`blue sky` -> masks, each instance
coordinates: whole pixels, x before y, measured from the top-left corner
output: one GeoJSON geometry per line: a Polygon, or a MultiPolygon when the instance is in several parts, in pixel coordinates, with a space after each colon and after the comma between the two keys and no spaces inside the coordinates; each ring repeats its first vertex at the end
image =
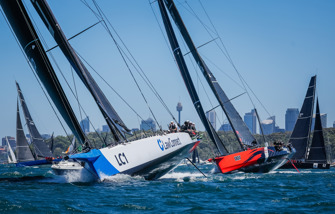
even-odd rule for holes
{"type": "MultiPolygon", "coordinates": [[[[321,112],[328,113],[328,126],[332,126],[335,119],[335,70],[335,2],[331,0],[316,1],[312,0],[290,0],[276,1],[256,0],[252,1],[244,0],[234,1],[220,0],[202,1],[204,6],[238,70],[270,113],[276,116],[277,124],[284,129],[284,122],[286,108],[300,108],[311,76],[317,74],[317,94],[319,98],[321,112]]],[[[148,0],[139,0],[109,1],[105,0],[98,2],[116,30],[175,116],[177,117],[176,106],[179,101],[183,103],[182,120],[188,119],[195,122],[199,129],[203,128],[192,104],[176,65],[159,26],[162,22],[158,12],[156,3],[152,5],[159,21],[157,23],[148,0]]],[[[0,56],[1,74],[0,83],[1,111],[0,136],[10,135],[15,137],[16,109],[17,94],[15,86],[15,79],[20,83],[33,118],[41,133],[64,135],[62,128],[50,106],[2,16],[0,16],[0,56]]],[[[146,120],[151,115],[134,83],[113,42],[104,29],[99,25],[71,40],[72,45],[127,102],[146,120]]],[[[50,5],[63,30],[68,38],[97,22],[95,17],[81,1],[49,0],[50,5]]],[[[207,62],[212,71],[229,97],[234,97],[245,91],[226,75],[239,83],[238,77],[231,65],[213,42],[199,49],[200,53],[220,68],[219,71],[212,63],[207,62]]],[[[199,46],[211,40],[205,29],[190,12],[189,5],[208,27],[210,23],[197,0],[175,1],[196,45],[199,46]]],[[[139,127],[140,120],[92,70],[92,74],[124,121],[131,128],[139,127]]],[[[105,123],[95,103],[79,79],[75,77],[80,102],[96,128],[101,128],[105,123]]],[[[205,109],[209,111],[216,103],[201,74],[197,75],[198,69],[194,69],[190,59],[186,57],[191,73],[205,109]],[[209,93],[209,100],[205,94],[209,93]]],[[[136,74],[138,80],[159,122],[165,127],[172,119],[136,74]]],[[[30,1],[24,0],[25,4],[49,47],[54,47],[55,43],[32,7],[30,1]]],[[[73,88],[74,84],[69,64],[58,49],[54,49],[52,53],[67,80],[73,88]]],[[[242,116],[253,107],[246,94],[232,101],[242,116]]],[[[57,74],[79,119],[81,118],[76,101],[57,69],[57,74]]],[[[269,116],[255,99],[253,99],[263,120],[269,116]]],[[[225,120],[221,111],[217,111],[218,123],[225,120]]],[[[185,46],[178,32],[179,42],[185,53],[185,46]]]]}

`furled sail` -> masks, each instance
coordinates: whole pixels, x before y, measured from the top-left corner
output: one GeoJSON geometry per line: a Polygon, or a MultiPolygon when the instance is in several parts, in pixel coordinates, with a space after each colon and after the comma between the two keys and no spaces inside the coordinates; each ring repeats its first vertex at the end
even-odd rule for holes
{"type": "Polygon", "coordinates": [[[59,24],[53,14],[48,4],[45,0],[30,0],[51,34],[54,38],[60,48],[78,75],[92,95],[98,105],[112,132],[116,129],[124,138],[123,133],[125,131],[129,132],[130,131],[123,122],[106,97],[87,69],[82,62],[72,47],[67,40],[59,24]]]}
{"type": "Polygon", "coordinates": [[[8,138],[6,136],[6,140],[8,152],[8,163],[17,163],[17,160],[13,151],[9,142],[8,138]]]}
{"type": "Polygon", "coordinates": [[[20,162],[34,161],[35,159],[32,153],[26,138],[24,133],[21,121],[19,109],[19,105],[17,102],[17,113],[16,132],[16,151],[17,161],[20,162]]]}
{"type": "Polygon", "coordinates": [[[26,122],[32,141],[32,143],[34,146],[35,153],[37,157],[52,157],[52,155],[51,151],[47,145],[44,141],[39,132],[31,116],[19,85],[16,81],[16,85],[20,101],[25,117],[26,122]]]}
{"type": "Polygon", "coordinates": [[[307,148],[310,136],[311,122],[312,121],[314,101],[316,84],[316,76],[313,76],[310,81],[308,89],[301,109],[297,120],[290,138],[289,141],[293,146],[296,150],[296,154],[292,157],[295,159],[305,159],[306,157],[307,148]]]}
{"type": "Polygon", "coordinates": [[[173,53],[184,81],[195,108],[209,136],[221,154],[221,155],[225,155],[229,153],[228,152],[221,140],[209,121],[207,119],[195,88],[187,67],[185,62],[177,40],[172,27],[166,10],[162,1],[163,0],[158,0],[158,2],[164,24],[170,43],[173,53]]]}
{"type": "Polygon", "coordinates": [[[186,27],[183,22],[181,17],[173,1],[174,0],[165,0],[164,2],[173,19],[181,33],[188,47],[209,85],[216,97],[225,114],[231,125],[237,139],[241,146],[242,150],[244,150],[242,143],[251,146],[255,146],[256,140],[250,131],[233,105],[230,100],[222,89],[214,76],[201,57],[188,32],[186,27]]]}
{"type": "Polygon", "coordinates": [[[316,109],[315,122],[313,136],[311,145],[308,152],[307,162],[320,163],[327,163],[327,158],[326,153],[325,144],[322,127],[321,118],[318,99],[317,100],[316,109]]]}
{"type": "Polygon", "coordinates": [[[37,75],[41,81],[58,110],[76,138],[83,144],[87,142],[84,134],[79,124],[65,94],[55,73],[37,34],[21,0],[0,0],[0,4],[21,46],[37,75]]]}

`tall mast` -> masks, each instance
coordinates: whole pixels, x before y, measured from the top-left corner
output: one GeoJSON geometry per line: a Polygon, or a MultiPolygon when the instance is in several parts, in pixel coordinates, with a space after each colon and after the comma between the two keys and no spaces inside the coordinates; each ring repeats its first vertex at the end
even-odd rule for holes
{"type": "Polygon", "coordinates": [[[53,102],[76,138],[83,144],[87,142],[86,137],[81,129],[67,98],[53,69],[44,49],[28,15],[21,0],[0,0],[0,4],[6,16],[17,39],[32,67],[43,84],[53,102]]]}
{"type": "Polygon", "coordinates": [[[174,32],[162,0],[158,0],[159,7],[164,24],[170,43],[170,45],[182,76],[191,98],[194,106],[209,136],[221,154],[221,155],[225,155],[229,153],[228,152],[221,140],[209,121],[207,119],[195,88],[184,59],[174,32]]]}
{"type": "Polygon", "coordinates": [[[45,0],[30,0],[38,13],[45,24],[47,28],[70,63],[80,78],[92,95],[95,100],[107,123],[116,141],[120,141],[119,134],[125,140],[124,132],[128,132],[130,131],[123,122],[106,97],[87,69],[74,50],[68,41],[60,26],[52,12],[48,4],[45,0]]]}
{"type": "Polygon", "coordinates": [[[244,150],[243,144],[251,146],[252,142],[256,142],[256,140],[250,132],[250,131],[235,108],[232,104],[230,100],[222,89],[214,76],[201,57],[189,34],[177,9],[173,1],[174,0],[165,0],[164,2],[169,11],[172,18],[176,24],[182,35],[188,47],[205,78],[224,112],[230,124],[237,139],[240,144],[242,150],[244,150]]]}

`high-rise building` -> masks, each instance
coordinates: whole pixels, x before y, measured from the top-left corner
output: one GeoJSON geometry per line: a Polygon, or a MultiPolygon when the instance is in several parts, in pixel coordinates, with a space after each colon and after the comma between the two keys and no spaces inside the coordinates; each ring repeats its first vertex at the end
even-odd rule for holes
{"type": "Polygon", "coordinates": [[[49,134],[41,134],[41,136],[44,140],[52,138],[51,137],[51,135],[49,134]]]}
{"type": "MultiPolygon", "coordinates": [[[[327,128],[327,114],[325,113],[321,113],[320,115],[322,127],[325,128],[327,128]]],[[[316,116],[314,113],[312,120],[311,130],[314,130],[315,120],[315,116],[316,116]]]]}
{"type": "Polygon", "coordinates": [[[102,128],[102,132],[110,132],[109,126],[107,125],[103,125],[102,128]]]}
{"type": "Polygon", "coordinates": [[[288,131],[293,131],[295,124],[299,115],[299,109],[297,108],[289,108],[286,110],[285,119],[285,130],[288,131]]]}
{"type": "Polygon", "coordinates": [[[220,128],[219,127],[219,131],[223,131],[228,132],[229,131],[233,131],[231,126],[228,122],[223,124],[222,124],[220,128]]]}
{"type": "Polygon", "coordinates": [[[181,112],[183,107],[182,106],[181,102],[178,102],[176,108],[176,109],[178,112],[178,123],[181,124],[181,112]]]}
{"type": "Polygon", "coordinates": [[[89,133],[90,132],[90,128],[89,124],[90,126],[89,118],[88,116],[80,122],[80,125],[82,129],[85,133],[89,133]]]}
{"type": "Polygon", "coordinates": [[[256,134],[256,113],[254,109],[252,109],[251,112],[245,113],[244,117],[244,121],[247,126],[252,134],[256,134]]]}
{"type": "Polygon", "coordinates": [[[267,119],[262,121],[261,124],[263,128],[264,135],[268,135],[274,133],[276,129],[275,124],[275,116],[272,116],[267,119]]]}
{"type": "Polygon", "coordinates": [[[7,136],[5,137],[3,137],[2,140],[2,146],[7,146],[7,144],[6,137],[8,138],[8,141],[10,145],[13,150],[14,151],[16,147],[16,142],[15,137],[7,136]]]}
{"type": "Polygon", "coordinates": [[[153,119],[149,118],[146,120],[142,120],[140,125],[140,129],[143,130],[148,131],[146,130],[151,130],[156,131],[156,125],[153,119]]]}
{"type": "Polygon", "coordinates": [[[211,124],[215,131],[216,129],[216,112],[213,110],[208,112],[207,111],[206,116],[207,118],[211,124]]]}

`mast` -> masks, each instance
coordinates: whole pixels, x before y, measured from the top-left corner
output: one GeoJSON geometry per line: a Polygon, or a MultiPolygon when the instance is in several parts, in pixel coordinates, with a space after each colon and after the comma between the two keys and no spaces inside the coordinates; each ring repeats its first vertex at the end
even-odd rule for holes
{"type": "Polygon", "coordinates": [[[186,27],[183,22],[181,17],[173,1],[174,0],[165,0],[164,2],[169,11],[171,16],[181,33],[188,47],[205,78],[224,112],[230,124],[237,139],[240,144],[242,150],[244,150],[243,144],[250,146],[252,145],[252,142],[256,142],[256,140],[250,132],[248,128],[235,108],[232,104],[230,100],[222,89],[214,76],[201,57],[188,32],[186,27]]]}
{"type": "Polygon", "coordinates": [[[192,80],[185,62],[177,40],[175,35],[166,10],[162,0],[158,0],[158,2],[164,24],[170,43],[172,50],[185,84],[192,100],[194,106],[209,136],[221,154],[222,155],[226,155],[229,153],[220,139],[218,135],[206,117],[202,106],[192,80]]]}
{"type": "Polygon", "coordinates": [[[312,76],[310,81],[304,101],[297,120],[290,138],[289,141],[293,146],[296,150],[296,152],[293,157],[295,159],[306,159],[306,156],[308,144],[310,137],[311,124],[313,115],[314,100],[315,96],[316,80],[316,76],[312,76]]]}
{"type": "Polygon", "coordinates": [[[30,148],[24,133],[21,121],[19,109],[19,104],[17,100],[17,112],[16,131],[16,151],[17,161],[19,162],[34,161],[35,159],[30,148]]]}
{"type": "Polygon", "coordinates": [[[31,116],[19,85],[16,81],[16,85],[20,101],[22,107],[26,122],[30,135],[35,151],[35,155],[38,157],[52,157],[52,153],[45,142],[44,141],[39,132],[31,116]]]}
{"type": "Polygon", "coordinates": [[[67,39],[55,17],[50,8],[48,4],[45,0],[31,0],[32,4],[42,20],[66,57],[78,75],[84,84],[90,92],[95,100],[109,127],[113,134],[116,141],[120,141],[119,134],[125,140],[124,132],[130,132],[130,131],[123,122],[108,100],[83,63],[79,58],[75,51],[70,44],[67,39]]]}
{"type": "Polygon", "coordinates": [[[322,126],[321,118],[318,99],[317,98],[316,108],[316,112],[314,129],[311,146],[309,148],[307,159],[308,162],[319,163],[327,163],[327,157],[326,153],[325,144],[322,126]]]}
{"type": "Polygon", "coordinates": [[[43,84],[53,102],[76,138],[83,144],[88,143],[86,137],[81,129],[79,124],[66,96],[54,71],[43,47],[28,15],[21,0],[0,0],[0,4],[17,39],[32,67],[43,84]]]}

